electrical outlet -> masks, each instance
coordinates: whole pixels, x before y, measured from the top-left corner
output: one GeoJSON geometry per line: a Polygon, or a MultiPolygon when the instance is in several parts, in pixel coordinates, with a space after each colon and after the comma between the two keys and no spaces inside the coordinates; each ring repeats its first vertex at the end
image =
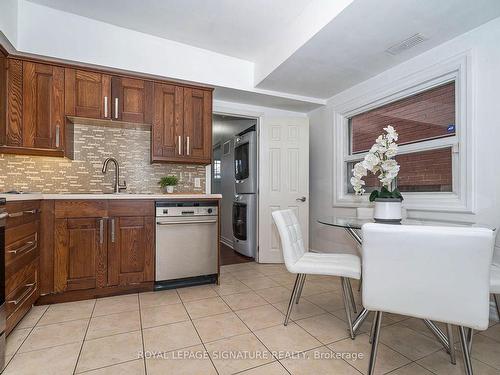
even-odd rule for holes
{"type": "Polygon", "coordinates": [[[195,178],[194,180],[194,184],[196,188],[200,188],[201,186],[201,178],[195,178]]]}

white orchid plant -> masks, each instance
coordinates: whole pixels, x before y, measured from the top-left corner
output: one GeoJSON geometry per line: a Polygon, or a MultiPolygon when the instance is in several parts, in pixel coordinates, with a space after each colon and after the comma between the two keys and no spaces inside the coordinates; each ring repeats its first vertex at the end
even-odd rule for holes
{"type": "Polygon", "coordinates": [[[393,126],[390,125],[384,128],[385,133],[381,135],[377,138],[375,143],[368,152],[363,161],[356,163],[352,171],[353,175],[350,180],[356,195],[362,195],[365,191],[363,178],[370,172],[377,175],[382,185],[381,190],[374,190],[370,195],[369,200],[372,202],[379,198],[392,198],[404,200],[398,188],[390,189],[399,172],[400,166],[394,158],[396,156],[398,149],[396,142],[398,139],[398,135],[393,126]]]}

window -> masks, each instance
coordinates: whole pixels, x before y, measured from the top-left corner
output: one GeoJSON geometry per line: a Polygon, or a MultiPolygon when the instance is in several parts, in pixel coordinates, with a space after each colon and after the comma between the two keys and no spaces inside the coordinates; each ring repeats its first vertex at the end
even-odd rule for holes
{"type": "MultiPolygon", "coordinates": [[[[456,113],[455,80],[453,80],[397,100],[364,112],[356,114],[348,118],[348,149],[345,157],[347,194],[353,193],[353,189],[349,182],[354,164],[362,159],[386,126],[391,124],[399,134],[399,151],[396,159],[401,166],[397,181],[397,186],[401,192],[410,193],[419,193],[454,192],[454,160],[458,143],[456,124],[456,113]]],[[[380,186],[377,177],[370,173],[365,180],[366,184],[365,188],[367,193],[380,186]]]]}

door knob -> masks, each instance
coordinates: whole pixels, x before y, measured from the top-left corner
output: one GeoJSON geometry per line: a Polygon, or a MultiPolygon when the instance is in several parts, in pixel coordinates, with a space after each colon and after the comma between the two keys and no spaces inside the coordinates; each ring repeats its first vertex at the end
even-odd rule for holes
{"type": "Polygon", "coordinates": [[[306,197],[304,195],[303,197],[297,198],[296,201],[299,202],[297,201],[304,202],[306,201],[306,197]]]}

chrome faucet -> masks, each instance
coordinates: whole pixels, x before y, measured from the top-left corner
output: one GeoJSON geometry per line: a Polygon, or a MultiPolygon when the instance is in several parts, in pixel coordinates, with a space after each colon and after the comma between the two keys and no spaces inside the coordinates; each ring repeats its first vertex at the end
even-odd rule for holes
{"type": "Polygon", "coordinates": [[[106,158],[103,164],[102,171],[104,175],[107,171],[108,164],[111,160],[115,165],[115,178],[114,189],[114,193],[120,193],[121,190],[125,190],[127,188],[125,180],[121,185],[119,181],[120,175],[120,170],[118,161],[114,158],[110,157],[111,158],[106,158]]]}

